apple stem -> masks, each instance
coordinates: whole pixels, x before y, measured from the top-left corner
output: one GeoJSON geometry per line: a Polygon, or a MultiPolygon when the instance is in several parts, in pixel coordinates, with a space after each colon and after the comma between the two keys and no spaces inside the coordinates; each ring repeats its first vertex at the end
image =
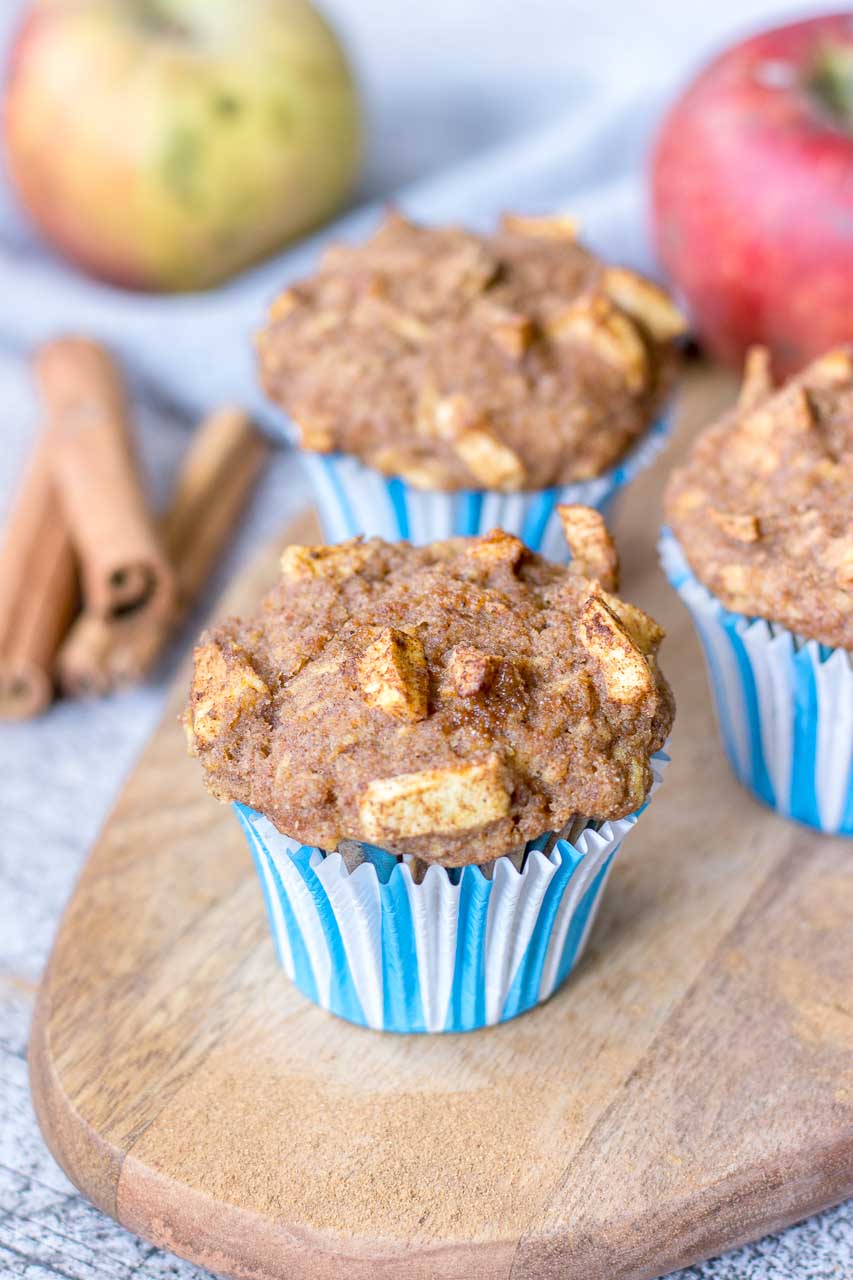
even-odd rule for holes
{"type": "Polygon", "coordinates": [[[813,63],[806,80],[806,88],[813,103],[824,118],[828,118],[836,127],[853,133],[853,45],[834,41],[826,41],[821,47],[813,63]]]}

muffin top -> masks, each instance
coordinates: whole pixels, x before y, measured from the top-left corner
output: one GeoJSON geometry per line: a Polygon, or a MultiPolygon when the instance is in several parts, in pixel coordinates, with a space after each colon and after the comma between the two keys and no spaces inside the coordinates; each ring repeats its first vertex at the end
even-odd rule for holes
{"type": "Polygon", "coordinates": [[[773,389],[767,355],[761,348],[751,352],[738,406],[698,437],[686,464],[672,474],[666,493],[666,515],[696,576],[729,610],[773,621],[806,638],[853,651],[853,350],[837,349],[815,361],[780,389],[773,389]]]}
{"type": "Polygon", "coordinates": [[[621,818],[643,805],[652,781],[649,759],[669,734],[674,712],[673,697],[654,659],[663,633],[648,615],[615,597],[617,557],[599,514],[584,507],[565,507],[561,513],[575,559],[565,568],[528,551],[517,538],[496,530],[482,538],[458,538],[421,547],[372,539],[318,547],[291,546],[283,553],[281,579],[250,619],[229,621],[204,635],[194,653],[194,676],[185,720],[190,746],[201,760],[209,789],[220,799],[241,801],[264,813],[285,835],[331,851],[344,839],[355,839],[450,866],[492,860],[580,815],[595,819],[621,818]]]}
{"type": "Polygon", "coordinates": [[[345,451],[384,473],[425,489],[529,490],[594,477],[619,460],[650,425],[671,382],[675,366],[674,338],[684,329],[682,318],[664,291],[629,269],[607,266],[576,242],[570,218],[505,217],[496,235],[476,235],[457,228],[424,229],[392,213],[368,243],[328,249],[315,276],[285,291],[273,304],[257,345],[265,391],[291,416],[306,450],[345,451]]]}

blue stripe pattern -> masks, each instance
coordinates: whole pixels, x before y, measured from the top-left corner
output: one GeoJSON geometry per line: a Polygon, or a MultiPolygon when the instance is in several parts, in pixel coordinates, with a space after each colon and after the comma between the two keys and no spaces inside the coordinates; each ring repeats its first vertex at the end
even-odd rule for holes
{"type": "MultiPolygon", "coordinates": [[[[505,1006],[505,1017],[511,1017],[531,1007],[537,1002],[548,948],[558,908],[568,884],[578,867],[581,857],[573,847],[564,841],[559,841],[558,847],[563,863],[549,885],[540,912],[540,926],[530,940],[509,992],[505,1006]]],[[[576,945],[571,956],[571,962],[564,967],[562,957],[558,969],[558,984],[563,981],[570,971],[577,951],[576,945]]],[[[568,935],[562,952],[565,958],[569,942],[568,935]]]]}
{"type": "Polygon", "coordinates": [[[279,906],[283,915],[286,935],[290,948],[293,972],[291,976],[294,982],[311,1001],[319,1002],[319,994],[314,978],[314,974],[302,932],[299,927],[275,864],[268,856],[266,848],[256,832],[252,819],[254,812],[243,805],[235,804],[234,809],[249,843],[255,865],[261,881],[265,903],[280,964],[284,964],[284,957],[275,910],[279,906]]]}
{"type": "MultiPolygon", "coordinates": [[[[366,1017],[357,993],[334,909],[323,886],[310,863],[310,851],[306,848],[309,858],[299,857],[292,860],[314,903],[330,961],[330,987],[328,997],[329,1007],[341,1017],[362,1025],[366,1025],[366,1017]]],[[[280,873],[276,877],[276,883],[283,891],[284,885],[280,873]]]]}
{"type": "MultiPolygon", "coordinates": [[[[355,917],[377,896],[379,905],[379,940],[370,982],[381,984],[381,1029],[400,1032],[467,1031],[517,1016],[549,996],[574,968],[613,859],[624,836],[637,817],[607,825],[600,836],[591,831],[584,851],[547,833],[531,844],[524,872],[511,871],[509,879],[486,878],[477,866],[467,866],[454,876],[437,867],[426,874],[445,876],[444,889],[456,895],[455,939],[443,1021],[427,1026],[425,982],[432,981],[430,965],[419,960],[417,933],[412,911],[412,896],[425,887],[412,885],[409,869],[385,851],[363,847],[370,864],[345,874],[353,885],[358,877],[363,898],[352,899],[355,917]],[[487,989],[506,960],[506,948],[489,960],[489,921],[493,895],[508,891],[518,897],[520,884],[533,858],[539,858],[541,899],[526,946],[501,1006],[489,1016],[487,989]],[[561,951],[546,983],[544,973],[554,930],[563,903],[561,951]],[[497,966],[490,976],[489,963],[497,966]]],[[[258,813],[241,804],[233,806],[251,847],[262,884],[270,924],[282,962],[289,953],[293,981],[308,998],[353,1023],[375,1026],[358,995],[356,968],[345,942],[346,921],[338,916],[321,877],[326,857],[321,850],[284,840],[258,813]]],[[[518,932],[510,926],[505,944],[511,946],[518,932]]],[[[436,936],[453,938],[442,926],[436,936]]]]}
{"type": "Polygon", "coordinates": [[[599,477],[545,490],[506,495],[477,490],[445,493],[414,488],[399,477],[387,478],[348,455],[302,453],[302,459],[312,483],[325,534],[331,542],[362,535],[424,543],[453,535],[483,535],[496,525],[519,537],[532,549],[563,560],[568,554],[556,510],[558,503],[582,503],[608,513],[618,492],[654,460],[666,442],[671,427],[668,414],[658,419],[621,462],[599,477]]]}
{"type": "Polygon", "coordinates": [[[558,983],[563,982],[578,960],[582,941],[588,923],[597,906],[598,901],[611,866],[613,858],[618,850],[618,845],[597,875],[593,882],[583,896],[579,905],[572,918],[558,971],[557,979],[558,983]]]}
{"type": "Polygon", "coordinates": [[[769,807],[776,807],[776,798],[766,765],[762,742],[762,723],[754,674],[750,658],[744,646],[739,630],[740,619],[730,614],[720,620],[729,642],[739,672],[741,693],[745,706],[745,716],[749,734],[748,751],[752,788],[769,807]]]}
{"type": "Polygon", "coordinates": [[[763,802],[788,817],[829,834],[853,835],[853,662],[849,653],[797,637],[780,625],[730,612],[695,577],[674,534],[664,528],[660,543],[661,559],[668,578],[690,611],[702,643],[724,745],[735,776],[763,802]]]}
{"type": "Polygon", "coordinates": [[[381,941],[383,999],[383,1027],[405,1027],[414,1032],[426,1031],[426,1026],[421,997],[415,940],[409,896],[399,866],[395,865],[387,882],[381,885],[382,912],[381,941]]]}

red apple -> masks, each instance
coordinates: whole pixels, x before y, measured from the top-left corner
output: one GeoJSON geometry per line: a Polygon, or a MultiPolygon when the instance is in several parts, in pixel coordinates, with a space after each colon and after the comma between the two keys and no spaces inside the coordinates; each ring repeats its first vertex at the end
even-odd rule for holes
{"type": "Polygon", "coordinates": [[[652,163],[652,193],[655,236],[660,259],[686,300],[698,333],[721,359],[738,363],[749,344],[760,342],[770,347],[777,373],[787,374],[835,344],[853,341],[853,13],[818,17],[757,35],[723,53],[698,76],[670,110],[657,140],[652,163]]]}
{"type": "Polygon", "coordinates": [[[330,215],[339,206],[356,172],[359,149],[359,112],[355,88],[344,55],[332,32],[307,0],[38,0],[28,11],[12,50],[5,96],[5,130],[10,174],[24,205],[48,238],[82,267],[118,284],[149,289],[191,289],[213,284],[268,253],[330,215]]]}

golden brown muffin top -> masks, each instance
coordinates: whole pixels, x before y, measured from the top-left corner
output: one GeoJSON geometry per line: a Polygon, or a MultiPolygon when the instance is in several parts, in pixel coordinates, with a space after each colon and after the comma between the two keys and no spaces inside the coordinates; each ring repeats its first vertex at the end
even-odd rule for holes
{"type": "Polygon", "coordinates": [[[315,276],[287,290],[274,302],[258,342],[261,377],[268,395],[292,417],[304,449],[323,452],[344,451],[381,471],[424,489],[530,490],[597,476],[617,462],[651,424],[671,383],[675,365],[674,339],[685,328],[682,318],[664,291],[631,270],[606,265],[576,242],[571,219],[506,217],[495,235],[477,235],[458,228],[433,229],[417,226],[395,214],[364,245],[331,247],[315,276]]]}
{"type": "Polygon", "coordinates": [[[760,348],[751,352],[738,406],[697,438],[686,464],[672,473],[666,493],[666,515],[696,576],[729,610],[773,621],[804,637],[853,651],[853,348],[828,352],[776,391],[772,385],[767,354],[760,348]]]}
{"type": "Polygon", "coordinates": [[[666,741],[674,713],[672,696],[654,658],[663,633],[651,618],[613,595],[617,565],[612,543],[597,511],[567,506],[562,515],[575,558],[567,568],[551,564],[502,531],[418,547],[374,539],[317,547],[289,546],[282,557],[282,578],[250,619],[229,621],[203,636],[197,649],[186,723],[191,746],[202,762],[209,789],[220,799],[241,801],[262,812],[286,835],[331,851],[344,839],[359,840],[447,865],[490,861],[580,814],[593,819],[619,819],[642,806],[653,780],[648,758],[666,741]]]}

